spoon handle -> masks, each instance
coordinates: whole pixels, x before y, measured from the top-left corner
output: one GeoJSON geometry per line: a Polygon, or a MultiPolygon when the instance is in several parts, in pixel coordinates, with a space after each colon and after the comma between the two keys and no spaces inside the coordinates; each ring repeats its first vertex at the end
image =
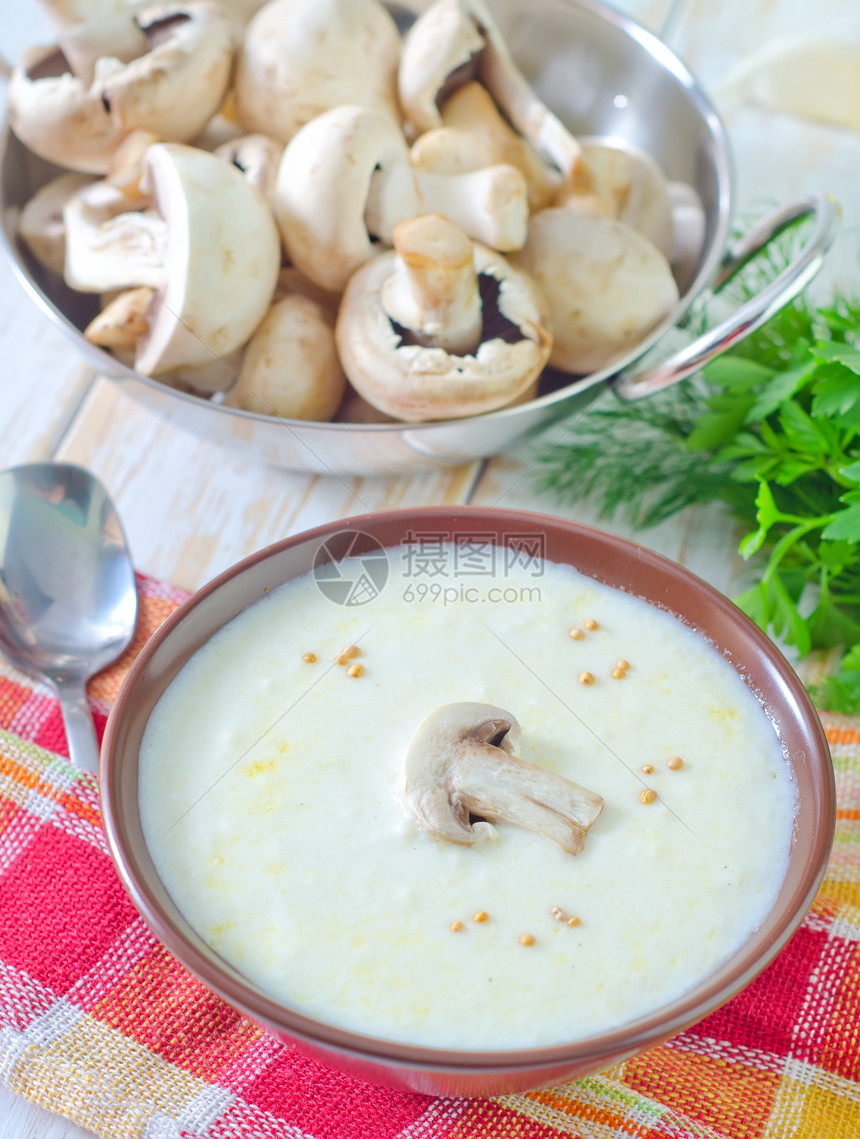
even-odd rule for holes
{"type": "Polygon", "coordinates": [[[99,749],[92,717],[86,695],[84,683],[72,681],[63,681],[56,684],[71,759],[74,765],[83,771],[98,775],[99,749]]]}

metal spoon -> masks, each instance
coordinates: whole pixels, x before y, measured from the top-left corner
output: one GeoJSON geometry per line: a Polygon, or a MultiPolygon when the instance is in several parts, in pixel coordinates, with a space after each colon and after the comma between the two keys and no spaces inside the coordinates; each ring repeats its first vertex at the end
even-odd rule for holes
{"type": "Polygon", "coordinates": [[[58,693],[72,762],[83,771],[97,773],[99,750],[85,691],[87,679],[117,658],[132,640],[137,612],[137,595],[134,574],[122,527],[105,488],[90,472],[69,463],[41,462],[0,471],[0,650],[16,667],[50,682],[58,693]]]}

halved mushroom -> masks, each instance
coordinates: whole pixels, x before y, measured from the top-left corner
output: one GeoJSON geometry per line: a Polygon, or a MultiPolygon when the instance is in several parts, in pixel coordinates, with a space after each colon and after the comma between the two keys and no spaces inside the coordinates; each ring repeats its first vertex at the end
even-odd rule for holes
{"type": "Polygon", "coordinates": [[[214,153],[238,168],[267,201],[272,202],[275,197],[279,166],[284,150],[284,144],[263,134],[241,136],[225,143],[216,148],[214,153]]]}
{"type": "Polygon", "coordinates": [[[391,244],[394,225],[421,212],[421,201],[402,131],[386,113],[355,106],[340,106],[318,116],[301,128],[286,147],[279,169],[277,187],[272,207],[291,261],[309,279],[329,291],[341,292],[355,270],[391,244]]]}
{"type": "Polygon", "coordinates": [[[574,856],[582,849],[586,835],[603,808],[603,798],[554,772],[525,761],[513,754],[520,741],[520,726],[513,714],[493,705],[465,702],[439,706],[424,719],[410,742],[405,764],[405,802],[408,810],[423,828],[442,840],[469,845],[488,839],[493,832],[492,822],[506,821],[548,837],[574,856]]]}
{"type": "Polygon", "coordinates": [[[344,395],[345,378],[337,353],[334,335],[334,317],[327,309],[304,296],[290,294],[274,303],[247,345],[237,381],[224,400],[225,405],[249,411],[286,418],[323,422],[332,420],[344,395]]]}
{"type": "Polygon", "coordinates": [[[144,54],[148,48],[145,35],[134,19],[132,9],[136,0],[40,0],[40,5],[54,29],[57,45],[69,63],[72,73],[88,85],[93,81],[96,59],[106,56],[128,62],[144,54]]]}
{"type": "Polygon", "coordinates": [[[65,227],[63,219],[63,211],[67,203],[82,190],[94,182],[91,176],[79,173],[65,173],[53,179],[40,188],[21,210],[17,226],[18,235],[42,266],[59,275],[63,275],[65,259],[65,227]]]}
{"type": "Polygon", "coordinates": [[[27,54],[11,78],[8,95],[10,122],[15,133],[37,154],[66,168],[104,174],[120,141],[135,128],[150,130],[163,140],[184,142],[198,133],[221,105],[229,80],[233,57],[230,24],[213,0],[190,0],[185,4],[172,3],[145,6],[134,11],[134,19],[148,50],[130,63],[106,55],[95,62],[93,81],[89,85],[71,73],[65,55],[57,48],[41,48],[27,54]]]}
{"type": "Polygon", "coordinates": [[[149,330],[149,311],[156,292],[147,286],[141,286],[135,289],[126,290],[113,297],[85,329],[84,335],[89,342],[108,349],[134,351],[138,343],[149,330]]]}
{"type": "Polygon", "coordinates": [[[582,139],[582,156],[589,183],[589,191],[585,193],[570,193],[559,199],[556,204],[588,210],[623,222],[646,237],[668,258],[673,242],[672,204],[666,178],[656,161],[645,152],[607,143],[582,139]]]}
{"type": "Polygon", "coordinates": [[[379,0],[271,0],[251,20],[237,59],[235,90],[240,120],[249,132],[264,133],[287,143],[302,126],[329,109],[343,105],[358,105],[386,113],[395,121],[399,121],[396,87],[396,75],[400,52],[400,37],[394,21],[379,0]]]}
{"type": "Polygon", "coordinates": [[[81,291],[102,292],[145,285],[158,291],[147,314],[148,333],[137,343],[136,369],[150,375],[211,364],[245,343],[265,315],[273,294],[280,266],[280,242],[271,213],[263,199],[236,168],[210,153],[177,144],[157,144],[146,151],[145,172],[153,194],[155,210],[128,212],[106,217],[93,207],[95,192],[121,194],[114,188],[100,182],[71,201],[64,212],[67,235],[67,283],[81,291]]]}
{"type": "Polygon", "coordinates": [[[398,76],[400,100],[405,117],[417,134],[442,125],[442,109],[451,94],[469,80],[477,79],[487,90],[509,123],[536,148],[545,161],[555,167],[566,181],[575,184],[580,166],[581,152],[577,141],[557,117],[536,95],[513,60],[499,28],[483,0],[436,0],[415,22],[405,37],[398,76]]]}
{"type": "Polygon", "coordinates": [[[398,419],[413,422],[475,415],[512,403],[535,382],[549,355],[552,341],[542,297],[527,276],[512,268],[502,255],[472,242],[450,221],[436,214],[403,221],[394,231],[395,250],[371,261],[352,276],[341,304],[336,329],[337,342],[343,367],[356,390],[373,406],[398,419]]]}
{"type": "Polygon", "coordinates": [[[523,248],[527,237],[529,216],[526,179],[516,167],[501,164],[465,173],[439,173],[416,166],[416,179],[427,212],[442,214],[457,225],[471,238],[502,252],[523,248]]]}
{"type": "Polygon", "coordinates": [[[678,300],[678,289],[667,260],[649,240],[622,222],[564,207],[542,210],[530,219],[528,241],[522,250],[510,255],[512,261],[532,276],[550,308],[554,339],[550,363],[561,370],[581,374],[597,371],[619,359],[635,347],[671,313],[678,300]]]}

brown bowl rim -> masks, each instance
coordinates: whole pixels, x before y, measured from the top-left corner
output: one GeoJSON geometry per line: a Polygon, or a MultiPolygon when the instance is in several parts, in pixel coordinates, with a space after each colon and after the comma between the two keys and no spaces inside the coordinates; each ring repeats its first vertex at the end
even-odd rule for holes
{"type": "MultiPolygon", "coordinates": [[[[803,920],[824,876],[835,830],[835,779],[827,741],[817,713],[799,677],[774,643],[728,598],[687,569],[637,543],[589,525],[531,511],[479,506],[434,506],[375,512],[332,521],[274,543],[229,567],[191,595],[150,638],[130,668],[108,718],[101,755],[100,786],[103,821],[109,849],[125,889],[147,925],[168,951],[206,986],[251,1019],[288,1038],[361,1060],[373,1059],[388,1067],[469,1073],[520,1072],[586,1064],[592,1071],[622,1055],[629,1055],[655,1045],[710,1014],[748,985],[777,955],[803,920]],[[787,902],[781,898],[771,936],[762,944],[756,930],[735,955],[683,996],[641,1018],[588,1037],[552,1046],[492,1051],[428,1047],[383,1040],[332,1026],[295,1012],[265,996],[216,955],[201,951],[156,898],[149,881],[130,849],[122,805],[119,731],[128,706],[136,700],[136,686],[152,658],[193,610],[253,568],[286,551],[350,530],[367,532],[390,547],[374,530],[389,526],[405,531],[425,521],[451,533],[465,520],[473,532],[503,523],[522,529],[529,526],[595,544],[604,551],[608,565],[633,559],[638,570],[693,590],[711,616],[710,627],[733,629],[758,659],[753,671],[770,679],[776,693],[769,703],[722,641],[697,621],[644,593],[637,595],[677,617],[716,646],[745,680],[767,711],[775,703],[791,709],[807,744],[805,763],[815,772],[814,856],[807,859],[787,902]]],[[[613,575],[586,575],[617,588],[613,575]]]]}

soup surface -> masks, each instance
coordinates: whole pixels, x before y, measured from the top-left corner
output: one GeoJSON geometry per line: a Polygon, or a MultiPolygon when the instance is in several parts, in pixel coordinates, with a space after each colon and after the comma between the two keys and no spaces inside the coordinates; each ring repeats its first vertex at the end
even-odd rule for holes
{"type": "MultiPolygon", "coordinates": [[[[501,1050],[570,1041],[639,1017],[679,995],[729,957],[763,919],[783,879],[791,840],[795,789],[774,726],[732,665],[676,618],[561,565],[534,559],[494,567],[492,576],[456,572],[463,550],[438,547],[435,577],[403,547],[388,550],[389,579],[375,597],[354,605],[331,600],[335,591],[309,574],[272,591],[219,632],[182,670],[159,702],[146,732],[141,757],[140,789],[145,833],[159,872],[182,912],[205,939],[261,990],[297,1010],[343,1028],[418,1045],[501,1050]],[[522,725],[517,754],[604,797],[604,806],[575,857],[545,836],[501,820],[486,840],[467,846],[432,837],[404,807],[404,761],[417,726],[439,705],[479,701],[506,708],[522,725]]],[[[360,565],[341,564],[343,579],[360,581],[360,565]]]]}

